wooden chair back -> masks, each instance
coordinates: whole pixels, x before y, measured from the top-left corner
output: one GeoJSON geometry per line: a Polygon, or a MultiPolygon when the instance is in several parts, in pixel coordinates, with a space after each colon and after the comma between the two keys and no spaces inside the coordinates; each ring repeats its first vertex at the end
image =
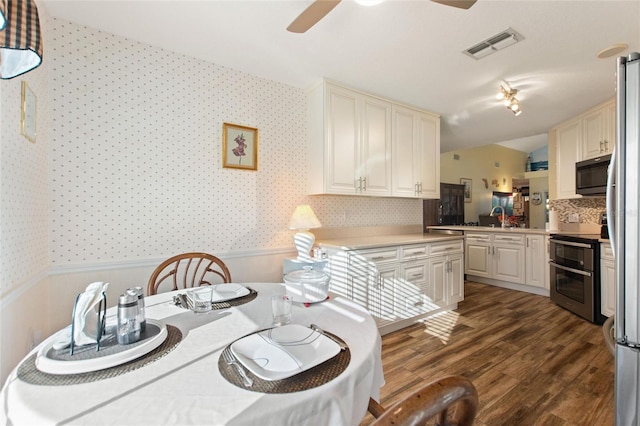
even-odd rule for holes
{"type": "Polygon", "coordinates": [[[471,382],[461,376],[449,376],[430,383],[415,392],[392,406],[386,409],[370,398],[369,411],[376,419],[372,425],[378,426],[421,425],[427,425],[429,420],[435,420],[434,426],[471,426],[474,421],[478,405],[478,397],[476,389],[471,382]]]}
{"type": "Polygon", "coordinates": [[[147,295],[153,295],[161,292],[222,283],[231,283],[231,278],[230,271],[222,260],[217,257],[210,254],[197,252],[185,253],[174,256],[161,263],[154,271],[149,280],[147,288],[147,295]]]}

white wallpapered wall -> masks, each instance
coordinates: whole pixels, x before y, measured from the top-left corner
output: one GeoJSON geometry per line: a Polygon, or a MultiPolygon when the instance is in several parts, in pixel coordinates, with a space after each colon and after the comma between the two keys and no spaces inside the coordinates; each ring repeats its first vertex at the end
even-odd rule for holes
{"type": "MultiPolygon", "coordinates": [[[[47,79],[50,65],[45,61],[40,67],[28,73],[10,80],[2,80],[0,92],[0,142],[1,157],[0,180],[1,184],[0,231],[1,250],[0,261],[0,295],[4,295],[13,287],[47,269],[49,265],[49,191],[48,158],[49,116],[47,90],[47,79]],[[36,142],[32,143],[21,134],[21,81],[25,81],[36,96],[36,142]]],[[[48,21],[45,16],[41,16],[41,23],[45,38],[48,21]]]]}
{"type": "Polygon", "coordinates": [[[305,95],[303,90],[53,18],[54,31],[47,44],[48,58],[51,63],[51,138],[50,143],[51,209],[51,257],[53,264],[78,264],[125,259],[137,259],[172,255],[181,251],[198,250],[220,252],[292,246],[292,232],[287,229],[289,217],[297,203],[310,203],[324,226],[362,226],[422,223],[420,200],[324,196],[305,197],[305,95]],[[222,122],[230,122],[259,128],[259,156],[257,172],[221,168],[222,122]]]}

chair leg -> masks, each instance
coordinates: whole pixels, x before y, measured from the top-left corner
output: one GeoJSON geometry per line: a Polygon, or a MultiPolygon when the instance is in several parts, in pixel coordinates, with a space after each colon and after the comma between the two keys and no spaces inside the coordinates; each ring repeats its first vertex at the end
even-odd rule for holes
{"type": "Polygon", "coordinates": [[[439,412],[436,419],[435,426],[446,426],[448,425],[447,418],[447,408],[443,409],[440,413],[439,412]]]}
{"type": "Polygon", "coordinates": [[[378,402],[371,398],[369,400],[368,410],[376,419],[380,417],[385,411],[385,408],[378,403],[378,402]]]}

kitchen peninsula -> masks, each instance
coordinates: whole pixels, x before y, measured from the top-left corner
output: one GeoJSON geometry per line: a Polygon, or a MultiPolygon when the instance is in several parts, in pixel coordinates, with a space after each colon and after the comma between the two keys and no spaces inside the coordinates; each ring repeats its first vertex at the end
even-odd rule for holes
{"type": "Polygon", "coordinates": [[[389,229],[363,228],[352,233],[341,231],[332,235],[328,233],[318,240],[318,245],[327,250],[330,258],[331,291],[349,298],[366,307],[376,320],[380,333],[386,334],[412,324],[416,319],[457,308],[457,303],[464,299],[464,256],[462,235],[426,234],[421,233],[421,225],[417,225],[414,230],[410,227],[389,227],[389,229]]]}
{"type": "Polygon", "coordinates": [[[549,249],[549,232],[542,229],[535,229],[514,227],[454,226],[437,226],[428,228],[430,232],[437,232],[443,230],[463,232],[465,243],[465,272],[467,279],[483,283],[515,290],[523,291],[540,295],[549,296],[549,275],[548,271],[549,249]]]}

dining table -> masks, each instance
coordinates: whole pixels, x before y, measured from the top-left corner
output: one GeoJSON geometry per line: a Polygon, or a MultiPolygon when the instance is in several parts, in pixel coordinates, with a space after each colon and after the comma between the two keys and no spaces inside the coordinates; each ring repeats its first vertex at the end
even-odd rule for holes
{"type": "MultiPolygon", "coordinates": [[[[366,309],[349,299],[330,293],[327,299],[318,303],[292,303],[291,324],[307,327],[313,324],[334,341],[346,344],[346,350],[342,350],[333,358],[285,379],[274,380],[253,376],[250,370],[242,368],[255,383],[247,387],[236,366],[227,364],[223,353],[242,338],[273,328],[271,297],[287,293],[285,285],[280,283],[241,283],[251,291],[251,295],[224,303],[205,314],[197,314],[179,304],[180,297],[185,291],[173,291],[145,297],[147,327],[153,323],[164,324],[169,333],[162,345],[152,351],[155,355],[148,360],[138,359],[102,370],[67,374],[40,371],[35,364],[43,345],[51,344],[54,335],[32,350],[11,373],[0,393],[0,423],[15,425],[75,424],[142,425],[205,425],[358,425],[366,414],[369,398],[379,400],[380,389],[384,382],[381,355],[381,338],[374,320],[366,309]]],[[[106,310],[106,324],[114,324],[117,316],[117,307],[106,310]]]]}

